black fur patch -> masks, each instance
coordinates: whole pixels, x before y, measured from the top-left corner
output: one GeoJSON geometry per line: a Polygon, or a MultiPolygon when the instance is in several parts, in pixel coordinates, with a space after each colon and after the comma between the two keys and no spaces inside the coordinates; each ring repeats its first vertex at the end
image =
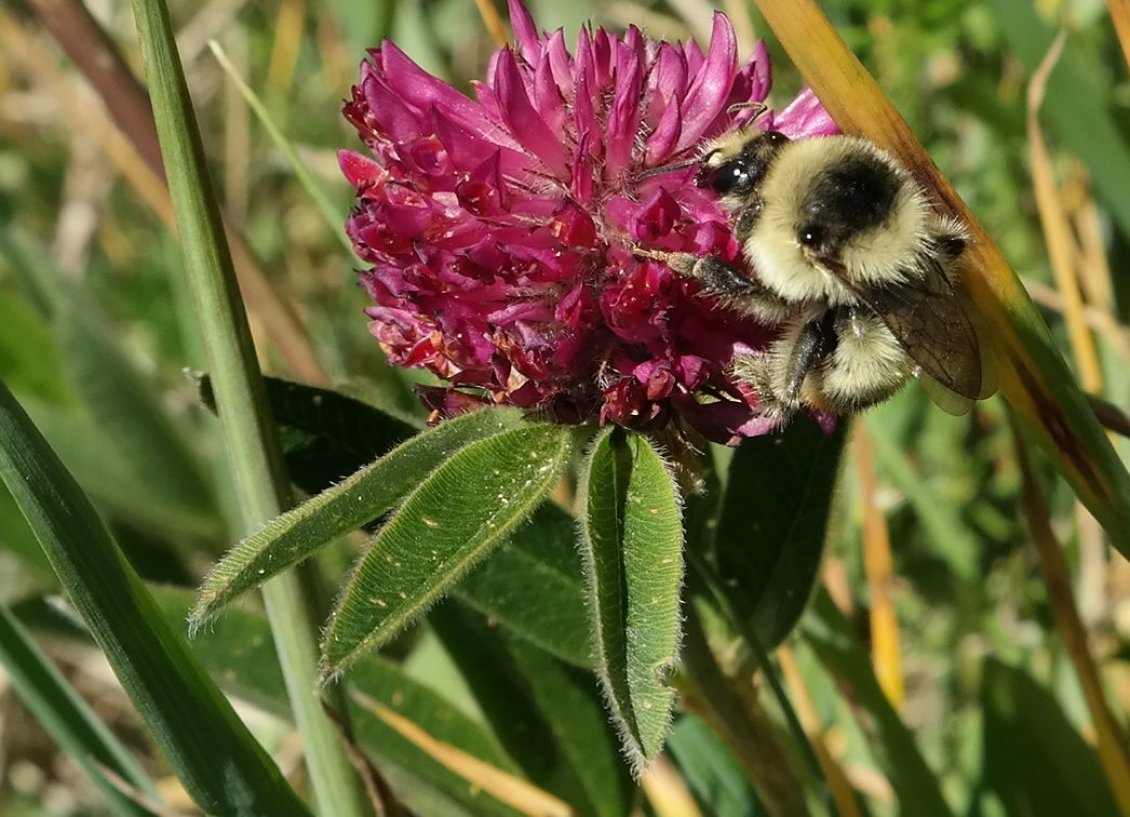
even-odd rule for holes
{"type": "Polygon", "coordinates": [[[802,220],[797,229],[797,238],[801,243],[814,249],[819,256],[836,257],[845,243],[858,233],[882,224],[889,216],[900,185],[899,179],[886,164],[871,156],[858,156],[824,167],[813,179],[802,205],[802,220]]]}

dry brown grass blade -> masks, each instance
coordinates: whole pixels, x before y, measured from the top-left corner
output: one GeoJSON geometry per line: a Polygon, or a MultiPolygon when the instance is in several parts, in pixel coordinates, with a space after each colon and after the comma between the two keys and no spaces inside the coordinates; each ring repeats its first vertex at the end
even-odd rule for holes
{"type": "Polygon", "coordinates": [[[1024,442],[1014,427],[1016,453],[1022,476],[1021,496],[1022,506],[1037,550],[1057,628],[1077,676],[1093,724],[1099,757],[1122,817],[1130,817],[1130,754],[1126,738],[1107,703],[1099,672],[1089,649],[1087,634],[1076,607],[1069,569],[1060,544],[1052,529],[1049,509],[1032,468],[1024,442]]]}
{"type": "MultiPolygon", "coordinates": [[[[1073,234],[1061,191],[1057,185],[1051,157],[1038,117],[1045,94],[1048,78],[1061,56],[1066,40],[1066,32],[1061,32],[1056,38],[1030,80],[1027,97],[1027,129],[1031,170],[1038,211],[1056,285],[1062,297],[1070,347],[1079,371],[1082,386],[1088,393],[1099,394],[1104,392],[1102,370],[1095,342],[1083,314],[1084,304],[1076,261],[1081,260],[1082,252],[1073,234]]],[[[1104,607],[1105,550],[1101,530],[1092,516],[1077,501],[1076,514],[1080,546],[1079,607],[1085,621],[1097,621],[1104,607]]]]}
{"type": "Polygon", "coordinates": [[[902,672],[899,627],[892,597],[893,570],[889,536],[885,516],[876,504],[877,482],[872,441],[865,423],[856,423],[853,430],[854,438],[853,452],[856,468],[863,521],[862,530],[864,563],[869,593],[869,618],[873,663],[880,686],[895,709],[901,710],[905,700],[905,686],[902,672]]]}
{"type": "MultiPolygon", "coordinates": [[[[817,758],[827,781],[828,789],[840,817],[863,817],[857,797],[845,772],[828,749],[825,730],[791,648],[787,645],[782,645],[776,650],[785,683],[790,692],[790,697],[802,725],[810,740],[817,758]]],[[[857,431],[861,424],[857,424],[857,431]]]]}
{"type": "Polygon", "coordinates": [[[640,782],[641,787],[656,817],[704,817],[688,787],[676,768],[666,756],[660,756],[647,769],[640,782]]]}
{"type": "Polygon", "coordinates": [[[476,0],[476,6],[487,30],[498,49],[508,46],[510,42],[510,34],[508,26],[503,20],[491,0],[476,0]]]}
{"type": "MultiPolygon", "coordinates": [[[[1111,350],[1121,357],[1124,364],[1130,367],[1130,329],[1122,325],[1109,313],[1097,307],[1085,305],[1082,312],[1082,316],[1088,327],[1101,335],[1110,346],[1111,350]]],[[[1034,301],[1050,310],[1062,313],[1065,309],[1064,299],[1056,289],[1042,282],[1028,278],[1022,278],[1023,284],[1034,301]]]]}
{"type": "Polygon", "coordinates": [[[814,0],[756,0],[756,5],[808,83],[843,130],[869,139],[898,157],[938,200],[942,210],[960,218],[969,228],[973,239],[968,250],[964,286],[975,304],[992,341],[998,379],[1003,392],[1019,418],[1068,479],[1080,498],[1100,521],[1123,556],[1130,557],[1130,478],[1053,344],[1048,329],[994,241],[935,166],[907,124],[826,19],[814,0]]]}
{"type": "Polygon", "coordinates": [[[305,28],[306,16],[306,5],[304,0],[284,0],[279,5],[273,28],[274,36],[270,59],[268,65],[266,86],[275,94],[287,94],[292,85],[305,28]]]}
{"type": "Polygon", "coordinates": [[[1107,0],[1107,6],[1126,64],[1130,68],[1130,0],[1107,0]]]}
{"type": "Polygon", "coordinates": [[[386,707],[376,700],[355,689],[350,689],[350,697],[360,706],[371,713],[442,765],[499,801],[530,817],[575,817],[575,813],[568,804],[528,782],[492,765],[434,737],[407,718],[386,707]]]}
{"type": "Polygon", "coordinates": [[[1062,297],[1070,345],[1078,367],[1083,388],[1090,392],[1101,393],[1103,389],[1101,368],[1094,341],[1083,317],[1083,300],[1075,268],[1075,239],[1056,183],[1051,157],[1037,116],[1044,98],[1048,78],[1063,51],[1067,33],[1061,32],[1054,41],[1043,61],[1031,77],[1027,98],[1027,130],[1033,185],[1042,228],[1056,285],[1062,297]]]}
{"type": "MultiPolygon", "coordinates": [[[[33,7],[44,25],[95,89],[117,127],[141,157],[151,174],[163,179],[163,169],[148,97],[132,89],[141,88],[131,71],[84,5],[76,0],[33,0],[33,7]]],[[[283,300],[268,279],[242,236],[230,230],[227,234],[242,293],[253,321],[261,327],[293,376],[315,385],[326,385],[328,378],[311,347],[305,330],[291,306],[283,300]]],[[[172,212],[165,191],[155,194],[150,183],[125,154],[119,139],[106,151],[146,203],[153,207],[164,223],[172,224],[172,212]]],[[[12,33],[4,38],[9,47],[35,41],[30,32],[5,13],[4,24],[12,33]]],[[[82,116],[74,116],[72,124],[106,117],[89,107],[82,116]]],[[[46,54],[28,54],[41,65],[51,63],[46,54]]],[[[96,136],[108,133],[111,129],[103,125],[92,132],[96,136]]],[[[75,107],[82,105],[82,100],[75,100],[75,107]]]]}

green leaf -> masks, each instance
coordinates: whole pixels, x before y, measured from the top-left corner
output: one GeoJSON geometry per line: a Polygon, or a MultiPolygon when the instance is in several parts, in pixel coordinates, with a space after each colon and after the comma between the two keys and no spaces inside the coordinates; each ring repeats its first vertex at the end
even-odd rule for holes
{"type": "Polygon", "coordinates": [[[454,591],[460,598],[492,619],[541,648],[574,665],[591,667],[590,628],[584,602],[585,592],[580,555],[576,549],[576,521],[557,506],[546,503],[537,510],[528,524],[520,527],[492,557],[469,574],[454,591]]]}
{"type": "Polygon", "coordinates": [[[705,814],[715,817],[759,817],[766,814],[737,760],[718,735],[701,719],[692,715],[685,715],[676,722],[670,733],[668,748],[683,777],[705,814]]]}
{"type": "Polygon", "coordinates": [[[250,734],[183,642],[164,622],[155,603],[107,533],[92,506],[5,387],[0,384],[0,474],[27,519],[77,610],[84,618],[139,713],[194,800],[205,812],[220,815],[302,815],[309,814],[269,757],[250,734]]]}
{"type": "Polygon", "coordinates": [[[605,717],[595,675],[569,665],[533,645],[488,624],[477,615],[450,603],[435,609],[428,619],[471,689],[478,706],[517,765],[539,787],[565,800],[581,817],[623,817],[631,810],[635,788],[618,750],[618,739],[605,717]]]}
{"type": "Polygon", "coordinates": [[[803,635],[821,662],[845,692],[867,716],[859,719],[860,725],[869,739],[869,745],[880,767],[886,775],[904,812],[919,817],[953,817],[953,813],[942,796],[936,776],[926,764],[913,737],[882,690],[874,673],[868,652],[853,633],[851,624],[838,609],[827,593],[821,591],[816,596],[808,615],[804,618],[803,635]]]}
{"type": "MultiPolygon", "coordinates": [[[[419,432],[419,428],[400,418],[362,401],[337,392],[272,377],[264,377],[268,402],[278,426],[290,479],[308,494],[318,494],[346,476],[353,473],[419,432]]],[[[201,374],[196,379],[201,401],[214,413],[215,401],[209,375],[201,374]]]]}
{"type": "Polygon", "coordinates": [[[1024,672],[989,657],[984,666],[982,693],[984,742],[983,749],[983,785],[1000,798],[1008,814],[1014,817],[1117,817],[1119,812],[1095,752],[1071,726],[1056,699],[1024,672]]]}
{"type": "Polygon", "coordinates": [[[0,604],[0,662],[20,699],[61,749],[87,773],[114,814],[132,817],[152,817],[153,812],[134,801],[108,779],[102,769],[109,769],[135,788],[154,798],[157,789],[117,739],[96,716],[85,702],[35,645],[19,623],[4,606],[0,604]]]}
{"type": "Polygon", "coordinates": [[[214,566],[201,587],[199,601],[190,619],[195,630],[234,598],[312,554],[326,543],[379,517],[413,489],[452,454],[473,441],[513,426],[520,420],[520,413],[514,410],[490,409],[457,417],[414,437],[342,482],[273,520],[258,532],[239,543],[214,566]]]}
{"type": "Polygon", "coordinates": [[[326,675],[339,673],[368,650],[380,645],[410,624],[533,513],[555,483],[566,464],[571,448],[569,431],[553,424],[526,424],[463,447],[420,483],[376,536],[340,596],[322,644],[326,675]]]}
{"type": "Polygon", "coordinates": [[[737,614],[747,618],[766,651],[776,647],[796,625],[812,593],[822,557],[829,514],[848,422],[841,419],[834,434],[826,435],[812,419],[798,415],[782,433],[747,439],[737,450],[730,465],[718,527],[708,557],[737,614]]]}
{"type": "MultiPolygon", "coordinates": [[[[379,770],[389,779],[400,801],[420,814],[450,814],[454,803],[481,817],[513,817],[517,813],[473,787],[380,719],[370,708],[349,700],[348,711],[356,742],[375,760],[379,770]],[[433,811],[425,806],[437,796],[446,801],[447,811],[433,811]]],[[[431,736],[500,769],[515,773],[516,767],[491,733],[481,724],[467,716],[441,694],[409,676],[397,664],[375,655],[358,660],[348,676],[347,687],[414,722],[431,736]]],[[[229,693],[285,719],[291,717],[282,672],[276,659],[270,631],[263,615],[236,608],[209,624],[207,635],[191,641],[192,650],[229,693]]],[[[182,629],[193,599],[192,592],[171,588],[154,588],[153,592],[170,626],[182,629]]]]}
{"type": "Polygon", "coordinates": [[[683,576],[683,533],[679,497],[672,476],[659,455],[644,436],[612,428],[599,435],[584,465],[579,490],[582,548],[588,583],[596,669],[609,707],[634,772],[638,774],[661,750],[670,722],[675,694],[667,679],[675,666],[680,638],[680,595],[683,576]]]}

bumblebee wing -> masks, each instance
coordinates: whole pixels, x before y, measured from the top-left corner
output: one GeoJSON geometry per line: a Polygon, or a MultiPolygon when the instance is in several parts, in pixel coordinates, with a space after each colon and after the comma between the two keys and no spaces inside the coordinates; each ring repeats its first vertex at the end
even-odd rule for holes
{"type": "Polygon", "coordinates": [[[921,260],[921,276],[912,283],[872,288],[859,287],[847,279],[842,264],[829,260],[824,264],[883,320],[907,353],[922,370],[941,385],[963,398],[974,400],[982,398],[982,371],[980,347],[971,321],[961,305],[954,287],[941,265],[934,259],[924,256],[921,260]]]}
{"type": "Polygon", "coordinates": [[[933,403],[947,413],[954,416],[963,416],[969,413],[975,404],[974,400],[963,396],[947,388],[923,370],[918,377],[918,381],[929,398],[933,403]]]}

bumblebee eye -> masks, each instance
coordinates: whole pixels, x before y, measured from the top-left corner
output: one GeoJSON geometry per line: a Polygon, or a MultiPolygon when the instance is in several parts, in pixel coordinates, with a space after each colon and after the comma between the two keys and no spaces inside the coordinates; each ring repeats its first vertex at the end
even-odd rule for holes
{"type": "Polygon", "coordinates": [[[774,145],[779,145],[790,141],[789,138],[782,133],[777,131],[768,131],[764,133],[764,138],[774,145]]]}
{"type": "Polygon", "coordinates": [[[752,186],[752,179],[746,162],[739,160],[733,160],[724,163],[701,174],[697,181],[699,186],[708,188],[718,195],[741,194],[747,192],[752,186]]]}
{"type": "Polygon", "coordinates": [[[818,244],[822,242],[824,236],[823,231],[818,226],[812,225],[807,225],[798,230],[797,238],[802,245],[810,247],[818,244]]]}

